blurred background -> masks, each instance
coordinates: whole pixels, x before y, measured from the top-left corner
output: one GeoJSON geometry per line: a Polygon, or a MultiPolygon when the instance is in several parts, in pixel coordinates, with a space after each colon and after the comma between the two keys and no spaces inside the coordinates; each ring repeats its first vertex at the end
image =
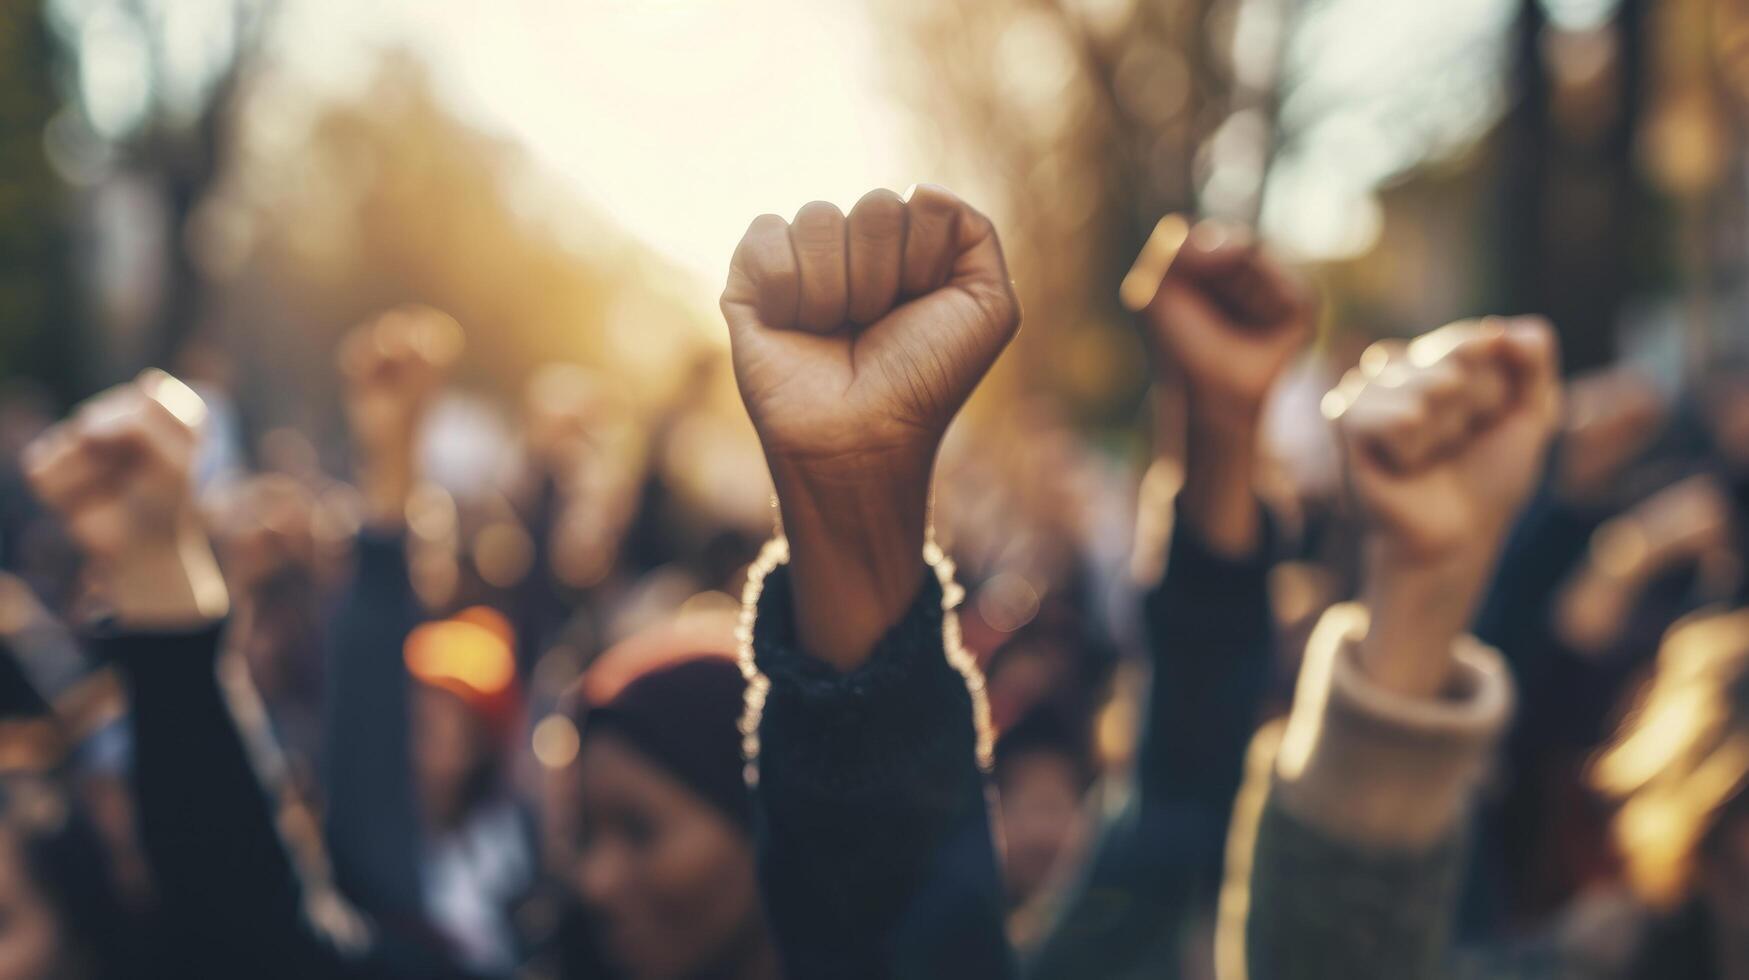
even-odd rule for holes
{"type": "MultiPolygon", "coordinates": [[[[1693,397],[1748,355],[1749,2],[1742,0],[256,0],[0,0],[0,559],[56,614],[78,603],[78,560],[23,492],[15,461],[25,443],[80,399],[157,364],[194,384],[212,411],[201,481],[227,574],[255,620],[235,631],[294,766],[320,743],[322,599],[337,587],[357,518],[336,349],[344,333],[386,309],[419,303],[460,322],[468,348],[425,429],[425,488],[409,518],[415,585],[433,617],[484,604],[505,611],[532,723],[605,651],[699,645],[734,619],[744,570],[773,524],[764,466],[735,390],[716,301],[733,247],[752,216],[927,181],[949,185],[995,218],[1026,310],[1025,328],[952,434],[941,466],[936,524],[967,585],[966,643],[985,665],[998,727],[1072,759],[1032,864],[1009,855],[1016,905],[1034,893],[1074,836],[1087,772],[1117,772],[1133,749],[1141,665],[1131,559],[1137,499],[1171,490],[1170,466],[1137,487],[1143,466],[1173,456],[1172,405],[1150,411],[1148,359],[1116,287],[1157,220],[1178,210],[1251,222],[1316,284],[1324,300],[1317,345],[1280,385],[1265,434],[1295,555],[1273,573],[1284,700],[1306,627],[1351,585],[1354,562],[1319,398],[1369,343],[1481,312],[1546,313],[1559,328],[1570,374],[1628,380],[1576,387],[1567,432],[1590,471],[1558,474],[1597,514],[1564,559],[1621,557],[1587,544],[1596,524],[1728,456],[1728,490],[1691,487],[1658,510],[1673,556],[1628,548],[1648,577],[1701,562],[1671,608],[1741,591],[1749,538],[1722,543],[1749,503],[1749,375],[1737,373],[1733,399],[1693,397]],[[1020,725],[1043,705],[1061,724],[1020,725]]],[[[1527,799],[1513,857],[1580,840],[1511,883],[1517,922],[1535,922],[1604,871],[1597,813],[1575,832],[1577,793],[1527,799]]],[[[1597,679],[1568,751],[1522,782],[1567,788],[1671,616],[1660,614],[1617,660],[1573,658],[1544,692],[1570,702],[1572,673],[1597,679]]],[[[1563,643],[1614,643],[1632,597],[1597,602],[1580,575],[1563,643]]],[[[572,760],[576,732],[538,722],[525,742],[549,769],[572,760]]],[[[17,622],[24,590],[0,596],[0,628],[17,622]]]]}
{"type": "Polygon", "coordinates": [[[1138,346],[1115,303],[1115,283],[1155,219],[1177,208],[1258,220],[1272,242],[1318,271],[1330,300],[1330,345],[1344,333],[1397,334],[1477,310],[1542,311],[1557,320],[1575,369],[1641,351],[1671,377],[1727,337],[1744,270],[1742,122],[1749,85],[1749,9],[1725,0],[906,0],[529,0],[492,6],[447,0],[5,0],[0,5],[0,152],[7,180],[0,196],[0,370],[40,381],[60,404],[154,362],[193,358],[226,370],[251,426],[328,425],[329,348],[339,330],[385,305],[417,299],[453,313],[475,338],[466,382],[508,392],[537,364],[561,358],[608,370],[640,407],[659,402],[704,358],[721,388],[723,337],[713,304],[732,247],[750,216],[824,198],[846,207],[867,187],[937,180],[960,189],[999,221],[1026,304],[1029,327],[998,388],[1047,393],[1075,425],[1112,430],[1130,421],[1145,385],[1138,346]]]}

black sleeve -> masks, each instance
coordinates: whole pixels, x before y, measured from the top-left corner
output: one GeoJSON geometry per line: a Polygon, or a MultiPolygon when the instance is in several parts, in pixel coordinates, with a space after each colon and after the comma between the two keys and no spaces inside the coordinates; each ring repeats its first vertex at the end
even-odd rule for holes
{"type": "Polygon", "coordinates": [[[412,778],[409,689],[403,651],[407,636],[419,622],[420,608],[410,583],[402,537],[364,531],[357,540],[355,577],[333,620],[329,652],[324,777],[328,798],[325,832],[340,889],[363,910],[385,922],[412,925],[424,920],[419,848],[421,830],[412,778]]]}
{"type": "Polygon", "coordinates": [[[1607,515],[1566,504],[1546,484],[1525,510],[1505,543],[1495,574],[1472,629],[1478,639],[1501,650],[1522,690],[1532,690],[1559,647],[1548,620],[1557,592],[1587,550],[1591,537],[1607,515]]]}
{"type": "Polygon", "coordinates": [[[134,743],[134,780],[141,838],[168,922],[180,946],[179,975],[287,980],[432,980],[467,977],[432,950],[379,937],[333,895],[324,896],[324,912],[313,916],[309,893],[276,827],[276,801],[264,787],[217,674],[221,624],[200,631],[120,634],[98,639],[99,652],[122,667],[131,694],[134,743]],[[331,929],[336,917],[349,928],[331,929]]]}
{"type": "Polygon", "coordinates": [[[759,725],[758,784],[755,796],[761,877],[770,918],[787,976],[817,980],[896,978],[1003,978],[1015,975],[1001,915],[1001,889],[978,746],[973,697],[966,678],[947,659],[942,585],[930,573],[910,610],[858,670],[842,675],[797,649],[787,568],[779,567],[765,579],[754,628],[755,661],[770,684],[759,725]]]}
{"type": "Polygon", "coordinates": [[[1268,687],[1275,641],[1267,578],[1276,549],[1274,526],[1265,513],[1262,543],[1253,556],[1230,560],[1211,551],[1181,518],[1176,524],[1163,581],[1143,599],[1153,669],[1131,803],[1107,824],[1047,938],[1028,960],[1028,977],[1065,978],[1089,975],[1168,975],[1177,968],[1179,941],[1191,913],[1210,906],[1218,892],[1229,816],[1244,773],[1244,758],[1268,687]]]}
{"type": "Polygon", "coordinates": [[[198,947],[188,957],[216,975],[278,977],[351,976],[335,948],[312,931],[304,914],[304,889],[275,825],[275,804],[263,788],[218,681],[216,665],[222,625],[193,632],[116,635],[98,640],[99,650],[122,667],[132,695],[135,789],[142,841],[169,921],[198,947]]]}

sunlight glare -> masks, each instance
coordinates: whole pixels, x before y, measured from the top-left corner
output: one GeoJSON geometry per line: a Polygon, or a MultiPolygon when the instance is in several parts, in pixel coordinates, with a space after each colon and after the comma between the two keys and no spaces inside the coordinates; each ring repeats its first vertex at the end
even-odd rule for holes
{"type": "Polygon", "coordinates": [[[847,210],[865,191],[878,186],[901,188],[935,176],[922,171],[907,112],[879,71],[876,32],[867,8],[856,0],[635,0],[582,4],[551,0],[520,0],[487,8],[460,0],[388,0],[365,8],[339,0],[293,0],[282,23],[281,57],[303,82],[343,95],[367,82],[372,51],[400,44],[411,48],[435,65],[444,95],[466,120],[524,145],[538,164],[668,258],[697,274],[713,295],[734,245],[752,217],[766,211],[788,216],[809,200],[826,199],[847,210]]]}

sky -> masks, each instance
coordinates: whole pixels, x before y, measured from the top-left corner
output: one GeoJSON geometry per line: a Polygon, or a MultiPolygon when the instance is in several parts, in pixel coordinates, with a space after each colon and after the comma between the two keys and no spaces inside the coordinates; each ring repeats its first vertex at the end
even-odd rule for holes
{"type": "MultiPolygon", "coordinates": [[[[895,32],[874,19],[895,5],[879,0],[271,0],[276,10],[269,56],[292,90],[315,99],[356,97],[385,49],[406,47],[429,61],[442,94],[467,122],[524,146],[537,166],[704,283],[717,283],[742,230],[759,213],[791,214],[810,199],[830,200],[847,210],[866,190],[943,179],[915,136],[916,106],[903,103],[883,49],[895,32]]],[[[1284,131],[1263,207],[1263,231],[1290,253],[1306,259],[1340,258],[1370,249],[1381,224],[1376,188],[1428,156],[1463,145],[1483,131],[1502,107],[1503,37],[1515,0],[1255,0],[1292,3],[1299,22],[1286,51],[1289,92],[1281,107],[1284,131]]],[[[144,99],[138,35],[118,26],[113,0],[53,0],[83,36],[82,85],[95,126],[123,129],[144,99]]],[[[224,58],[222,26],[239,0],[155,0],[178,76],[198,80],[203,64],[224,58]]],[[[1554,22],[1581,29],[1607,16],[1616,0],[1543,0],[1554,22]]],[[[1135,0],[1076,0],[1120,7],[1135,0]]],[[[977,187],[959,187],[978,204],[977,187]]],[[[1022,61],[1037,74],[1038,57],[1022,61]]]]}
{"type": "Polygon", "coordinates": [[[809,200],[827,199],[846,209],[871,187],[904,188],[929,177],[907,125],[908,109],[893,95],[878,62],[881,35],[859,0],[286,0],[273,54],[316,90],[345,90],[368,78],[374,50],[402,43],[432,60],[446,97],[468,122],[523,143],[538,163],[661,253],[709,280],[717,279],[750,218],[766,211],[789,215],[809,200]]]}

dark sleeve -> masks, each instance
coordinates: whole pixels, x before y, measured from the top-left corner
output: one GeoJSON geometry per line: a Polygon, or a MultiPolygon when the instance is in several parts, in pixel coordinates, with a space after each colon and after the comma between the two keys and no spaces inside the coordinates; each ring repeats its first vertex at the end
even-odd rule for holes
{"type": "Polygon", "coordinates": [[[170,928],[177,935],[179,976],[249,977],[255,980],[433,980],[470,980],[430,948],[377,936],[330,893],[321,922],[311,916],[310,894],[276,828],[277,803],[263,785],[216,672],[222,625],[195,632],[119,634],[97,640],[100,653],[121,666],[131,694],[134,747],[134,786],[142,841],[170,928]],[[328,914],[350,924],[336,932],[328,914]]]}
{"type": "Polygon", "coordinates": [[[1176,969],[1178,941],[1189,914],[1212,905],[1218,891],[1229,815],[1243,777],[1245,756],[1268,684],[1275,639],[1267,582],[1277,537],[1266,513],[1262,543],[1252,556],[1235,560],[1216,555],[1181,519],[1175,529],[1163,580],[1143,600],[1153,668],[1131,804],[1103,828],[1090,859],[1043,944],[1030,956],[1028,975],[1035,978],[1077,977],[1098,963],[1103,976],[1176,969]]]}
{"type": "Polygon", "coordinates": [[[263,788],[218,681],[216,667],[222,625],[194,632],[115,635],[98,640],[99,650],[122,667],[132,698],[135,790],[142,841],[169,921],[199,942],[189,957],[220,975],[273,977],[350,976],[339,954],[310,928],[304,914],[304,889],[275,825],[275,804],[263,788]]]}
{"type": "Polygon", "coordinates": [[[978,749],[974,704],[966,679],[947,659],[942,587],[930,573],[907,615],[883,638],[866,664],[842,675],[797,648],[787,568],[779,567],[765,579],[754,629],[755,661],[770,683],[758,729],[758,784],[755,796],[761,878],[768,911],[787,976],[817,980],[848,978],[1003,978],[1015,975],[1002,920],[1000,882],[978,749]]]}
{"type": "Polygon", "coordinates": [[[1478,638],[1502,652],[1521,687],[1532,685],[1551,655],[1558,649],[1548,618],[1557,592],[1587,550],[1591,537],[1606,515],[1565,504],[1546,484],[1523,513],[1506,541],[1496,572],[1476,618],[1473,631],[1478,638]]]}
{"type": "Polygon", "coordinates": [[[402,537],[366,531],[357,538],[355,577],[333,619],[329,653],[324,778],[329,800],[324,830],[340,890],[363,910],[387,922],[411,925],[423,918],[419,846],[421,832],[413,784],[410,738],[409,680],[403,655],[404,641],[419,621],[420,609],[410,583],[402,537]]]}
{"type": "Polygon", "coordinates": [[[1327,980],[1335,977],[1369,980],[1429,980],[1447,975],[1451,926],[1463,869],[1463,848],[1457,831],[1428,848],[1396,851],[1373,850],[1339,841],[1300,819],[1272,798],[1265,806],[1257,830],[1245,933],[1248,980],[1327,980]]]}

